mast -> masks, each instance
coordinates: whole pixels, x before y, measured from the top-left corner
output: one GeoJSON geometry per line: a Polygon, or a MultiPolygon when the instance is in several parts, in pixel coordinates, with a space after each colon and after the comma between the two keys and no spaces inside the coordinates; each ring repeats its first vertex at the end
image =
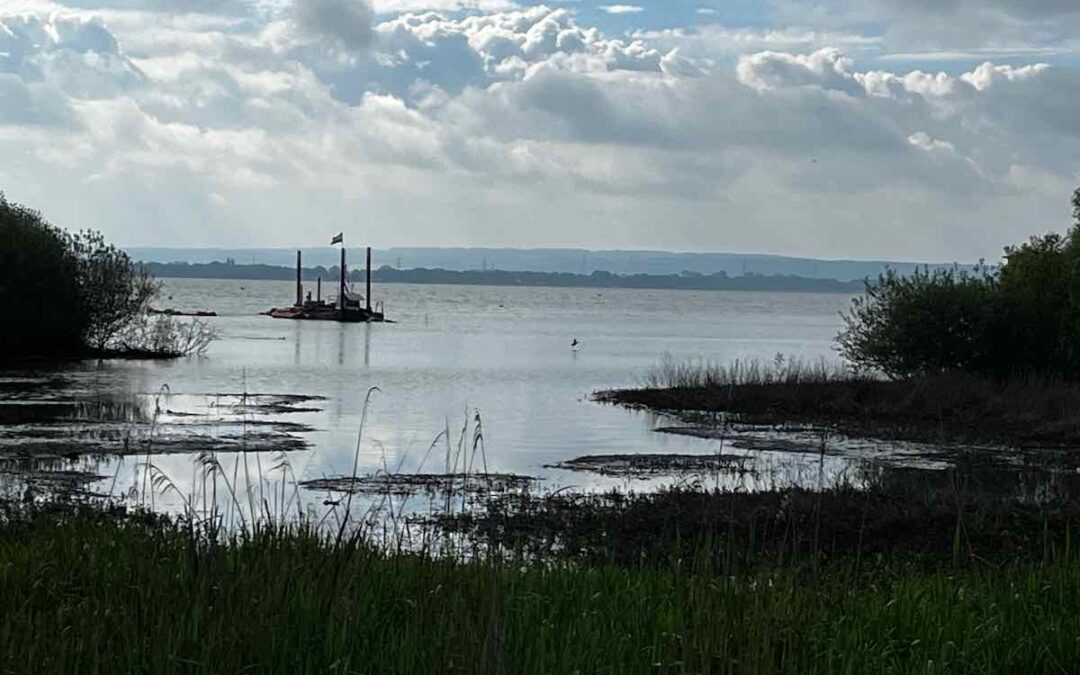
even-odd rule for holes
{"type": "Polygon", "coordinates": [[[296,279],[296,300],[295,304],[299,306],[303,305],[301,273],[301,250],[297,249],[297,256],[296,279]]]}
{"type": "Polygon", "coordinates": [[[346,290],[345,271],[345,251],[344,246],[342,246],[340,255],[339,282],[339,308],[343,314],[345,310],[345,288],[346,290]]]}
{"type": "Polygon", "coordinates": [[[369,313],[371,312],[371,278],[372,274],[371,263],[371,254],[372,250],[369,245],[366,249],[366,293],[365,291],[366,308],[369,313]]]}

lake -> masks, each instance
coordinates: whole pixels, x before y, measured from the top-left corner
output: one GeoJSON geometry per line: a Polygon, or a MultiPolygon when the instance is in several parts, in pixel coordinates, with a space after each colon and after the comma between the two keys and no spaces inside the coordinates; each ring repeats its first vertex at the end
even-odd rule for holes
{"type": "MultiPolygon", "coordinates": [[[[346,324],[276,320],[258,314],[272,307],[290,305],[296,291],[290,281],[165,280],[158,306],[187,310],[214,310],[220,316],[208,319],[220,335],[203,356],[164,362],[123,361],[85,362],[42,370],[7,372],[0,383],[5,409],[36,412],[0,427],[0,453],[34,459],[34,472],[80,470],[102,476],[90,489],[119,495],[146,482],[144,460],[129,456],[146,443],[154,469],[186,493],[198,482],[188,444],[169,445],[169,438],[238,439],[260,449],[259,468],[268,475],[284,455],[298,481],[352,474],[358,430],[364,422],[358,471],[443,471],[446,463],[445,438],[429,451],[434,440],[446,431],[455,450],[468,420],[466,441],[474,470],[485,462],[489,470],[542,477],[545,487],[646,487],[658,484],[551,469],[548,465],[584,455],[655,453],[716,454],[719,442],[653,431],[665,421],[648,414],[596,403],[589,396],[599,389],[636,385],[662,359],[728,362],[737,359],[837,359],[832,345],[850,296],[829,294],[396,285],[377,286],[374,295],[394,323],[346,324]],[[477,412],[482,425],[483,456],[471,450],[477,412]],[[93,453],[77,450],[73,442],[97,448],[93,453]],[[130,454],[122,462],[111,455],[122,449],[130,454]],[[287,436],[297,445],[275,443],[287,436]]],[[[779,450],[766,458],[791,476],[821,472],[822,458],[779,450]]],[[[829,457],[827,470],[833,474],[847,465],[841,458],[829,457]]],[[[158,495],[160,503],[176,505],[176,496],[158,495]]]]}

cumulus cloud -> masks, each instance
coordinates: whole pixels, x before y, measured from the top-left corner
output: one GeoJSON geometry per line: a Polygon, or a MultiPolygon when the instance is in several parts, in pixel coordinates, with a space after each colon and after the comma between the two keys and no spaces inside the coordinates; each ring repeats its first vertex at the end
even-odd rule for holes
{"type": "Polygon", "coordinates": [[[450,12],[462,10],[470,10],[487,12],[508,10],[516,7],[516,3],[511,0],[372,0],[373,9],[378,13],[389,14],[429,11],[445,11],[450,12]]]}
{"type": "Polygon", "coordinates": [[[624,14],[637,14],[645,11],[644,7],[639,5],[617,4],[610,5],[602,5],[598,7],[599,10],[609,14],[617,15],[624,14]]]}
{"type": "Polygon", "coordinates": [[[118,41],[100,20],[88,20],[59,17],[16,16],[12,17],[0,17],[0,73],[11,73],[26,82],[44,82],[82,98],[107,97],[114,96],[142,83],[143,77],[138,68],[120,52],[118,41]]]}
{"type": "Polygon", "coordinates": [[[1038,50],[1080,54],[1080,4],[1069,0],[824,0],[780,0],[775,6],[774,19],[796,25],[807,25],[807,21],[837,29],[856,29],[868,26],[882,26],[882,43],[901,58],[971,60],[990,57],[994,54],[1021,56],[1027,51],[1038,50]]]}
{"type": "Polygon", "coordinates": [[[883,5],[905,11],[942,15],[954,15],[975,11],[990,10],[1027,20],[1034,19],[1067,17],[1080,15],[1080,7],[1072,0],[878,0],[883,5]]]}
{"type": "Polygon", "coordinates": [[[762,249],[829,255],[992,256],[999,245],[1024,237],[1033,222],[1053,222],[1075,177],[1075,158],[1080,152],[1080,73],[1062,66],[985,64],[951,73],[872,67],[846,48],[755,43],[733,63],[711,59],[668,32],[610,36],[563,8],[529,7],[464,13],[412,12],[379,17],[373,8],[348,0],[304,0],[258,18],[156,17],[153,40],[135,28],[152,25],[140,12],[110,15],[107,22],[76,11],[1,18],[0,41],[0,183],[12,197],[41,205],[61,224],[98,227],[122,243],[294,243],[296,221],[349,222],[363,211],[366,235],[376,244],[607,245],[616,240],[640,247],[762,249]]]}
{"type": "Polygon", "coordinates": [[[318,37],[331,40],[347,49],[358,51],[365,49],[371,44],[373,35],[372,24],[374,17],[374,12],[366,0],[295,0],[295,19],[300,29],[318,37]]]}
{"type": "Polygon", "coordinates": [[[739,59],[737,71],[740,82],[759,90],[798,86],[816,86],[833,89],[851,91],[861,88],[851,70],[853,62],[837,48],[827,48],[808,54],[794,54],[769,51],[744,56],[739,59]]]}
{"type": "Polygon", "coordinates": [[[5,124],[19,126],[48,126],[73,124],[75,120],[69,102],[57,88],[44,84],[30,84],[18,77],[8,73],[0,73],[0,125],[5,124]]]}

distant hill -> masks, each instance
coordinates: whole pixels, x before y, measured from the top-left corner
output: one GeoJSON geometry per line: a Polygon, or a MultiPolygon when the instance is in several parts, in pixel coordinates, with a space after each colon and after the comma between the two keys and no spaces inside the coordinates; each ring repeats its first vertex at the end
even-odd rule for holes
{"type": "MultiPolygon", "coordinates": [[[[491,270],[462,271],[424,268],[401,270],[385,266],[373,271],[373,281],[380,283],[566,287],[700,290],[757,290],[855,293],[863,289],[862,282],[830,279],[812,279],[788,275],[763,275],[751,274],[732,277],[723,272],[707,275],[690,272],[668,275],[635,274],[621,275],[603,271],[595,271],[587,275],[567,273],[491,270]]],[[[167,263],[143,262],[143,266],[152,275],[159,278],[267,279],[274,280],[295,280],[295,268],[269,265],[247,265],[216,261],[209,263],[167,263]]],[[[301,275],[305,281],[324,280],[328,296],[335,293],[334,282],[338,277],[338,267],[302,268],[301,275]]],[[[354,268],[350,274],[351,281],[362,281],[363,273],[354,268]]]]}
{"type": "MultiPolygon", "coordinates": [[[[375,266],[388,265],[400,270],[411,268],[443,269],[448,271],[507,270],[588,275],[597,270],[617,274],[677,275],[686,272],[708,275],[724,273],[731,277],[755,274],[852,281],[875,277],[888,266],[902,274],[909,274],[924,263],[901,261],[822,260],[770,255],[722,253],[688,253],[653,251],[593,251],[577,249],[417,248],[390,248],[373,252],[375,266]]],[[[295,265],[295,249],[137,248],[126,249],[134,259],[149,262],[209,263],[229,259],[243,265],[258,264],[289,267],[295,265]]],[[[305,265],[330,267],[338,263],[338,251],[328,246],[303,250],[305,265]]],[[[350,250],[350,264],[361,263],[361,248],[350,250]]],[[[952,266],[938,263],[930,267],[952,266]]]]}

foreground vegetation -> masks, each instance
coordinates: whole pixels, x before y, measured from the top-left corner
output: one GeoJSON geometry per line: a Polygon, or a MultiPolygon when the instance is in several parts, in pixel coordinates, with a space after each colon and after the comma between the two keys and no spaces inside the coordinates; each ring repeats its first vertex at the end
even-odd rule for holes
{"type": "Polygon", "coordinates": [[[335,547],[307,530],[267,530],[246,538],[219,542],[159,519],[92,510],[7,511],[0,526],[0,673],[437,673],[911,673],[1066,672],[1080,660],[1080,568],[1066,552],[1047,562],[923,572],[879,562],[873,573],[855,577],[839,566],[810,579],[783,569],[730,577],[691,560],[636,566],[509,563],[490,560],[469,562],[378,552],[357,541],[335,547]]]}
{"type": "Polygon", "coordinates": [[[793,488],[756,491],[708,489],[701,484],[638,494],[619,492],[604,494],[508,494],[491,501],[482,509],[437,516],[438,522],[447,530],[460,533],[492,550],[509,551],[515,556],[546,560],[554,558],[589,565],[651,566],[661,568],[675,560],[689,561],[723,575],[757,573],[764,569],[817,574],[822,572],[875,576],[884,561],[890,569],[953,570],[974,564],[999,566],[1020,563],[1040,563],[1071,555],[1073,531],[1080,522],[1080,508],[1068,496],[1074,485],[1051,486],[1046,478],[965,472],[961,481],[954,472],[893,469],[868,477],[873,483],[859,489],[847,486],[816,490],[793,488]]]}

